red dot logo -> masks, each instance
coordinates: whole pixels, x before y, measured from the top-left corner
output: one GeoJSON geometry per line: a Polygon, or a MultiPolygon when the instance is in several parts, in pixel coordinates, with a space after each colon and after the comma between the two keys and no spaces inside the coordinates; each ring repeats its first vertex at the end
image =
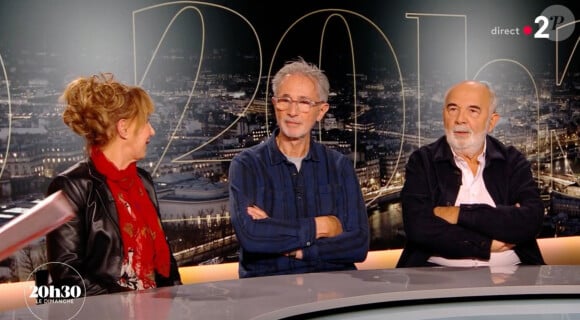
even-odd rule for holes
{"type": "Polygon", "coordinates": [[[527,25],[523,27],[523,33],[526,35],[530,35],[532,32],[532,27],[528,25],[527,25]]]}

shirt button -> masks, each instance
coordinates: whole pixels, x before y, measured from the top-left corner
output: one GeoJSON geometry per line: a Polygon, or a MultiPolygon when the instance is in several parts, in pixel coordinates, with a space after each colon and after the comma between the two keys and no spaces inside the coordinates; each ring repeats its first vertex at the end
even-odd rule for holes
{"type": "Polygon", "coordinates": [[[309,240],[306,244],[306,246],[310,246],[311,244],[311,243],[309,240]]]}

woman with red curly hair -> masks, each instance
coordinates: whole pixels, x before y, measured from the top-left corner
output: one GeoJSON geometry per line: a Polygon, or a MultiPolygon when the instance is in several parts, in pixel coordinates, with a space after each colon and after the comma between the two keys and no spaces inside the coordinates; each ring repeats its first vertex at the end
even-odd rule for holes
{"type": "Polygon", "coordinates": [[[123,84],[114,79],[112,73],[77,78],[68,84],[61,98],[66,105],[63,115],[64,123],[85,140],[88,157],[58,175],[49,185],[48,195],[62,189],[76,210],[76,217],[47,235],[47,248],[50,277],[54,286],[77,285],[86,290],[85,295],[91,295],[144,289],[181,284],[176,262],[172,255],[160,221],[158,202],[150,174],[136,165],[137,161],[145,157],[148,143],[155,132],[148,119],[155,108],[151,98],[142,88],[123,84]]]}

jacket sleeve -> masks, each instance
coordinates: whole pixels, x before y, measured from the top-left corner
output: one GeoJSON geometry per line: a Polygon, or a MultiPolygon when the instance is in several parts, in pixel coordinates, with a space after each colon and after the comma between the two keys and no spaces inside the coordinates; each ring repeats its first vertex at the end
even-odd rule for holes
{"type": "Polygon", "coordinates": [[[182,283],[177,263],[173,255],[173,253],[171,253],[170,258],[170,272],[169,277],[165,277],[157,273],[156,274],[156,283],[158,287],[165,287],[177,285],[182,285],[182,283]]]}
{"type": "Polygon", "coordinates": [[[438,181],[435,172],[434,163],[427,153],[419,149],[410,156],[406,168],[405,182],[401,194],[403,218],[403,223],[406,234],[407,240],[428,253],[448,258],[471,258],[490,259],[491,238],[483,234],[460,225],[450,224],[434,215],[433,211],[434,207],[447,204],[439,204],[440,184],[446,185],[445,181],[438,181]]]}
{"type": "Polygon", "coordinates": [[[535,239],[541,230],[544,213],[544,208],[537,185],[533,178],[530,163],[523,155],[512,148],[512,152],[508,157],[508,161],[505,166],[506,170],[494,170],[494,175],[485,180],[487,189],[499,191],[490,191],[491,195],[498,194],[496,198],[502,199],[500,204],[496,199],[496,207],[482,204],[461,205],[458,224],[482,233],[491,238],[505,242],[515,244],[526,242],[535,239]],[[494,184],[504,186],[503,188],[493,187],[494,184]]]}
{"type": "Polygon", "coordinates": [[[315,241],[314,245],[303,248],[304,260],[319,260],[338,263],[351,263],[365,261],[369,248],[369,229],[367,212],[363,197],[356,173],[352,164],[347,158],[341,157],[337,165],[341,174],[339,182],[342,187],[342,192],[341,199],[344,199],[344,205],[337,208],[336,214],[342,224],[343,232],[336,237],[320,238],[315,241]]]}
{"type": "Polygon", "coordinates": [[[49,273],[55,286],[64,285],[78,285],[84,291],[86,295],[93,295],[116,292],[125,291],[125,289],[114,282],[107,283],[91,278],[85,270],[84,262],[88,253],[84,250],[87,238],[85,223],[87,223],[83,214],[86,207],[95,204],[86,204],[85,193],[76,185],[71,180],[64,176],[59,176],[53,180],[49,186],[47,194],[49,195],[59,190],[63,190],[69,199],[75,210],[76,214],[72,219],[58,228],[47,234],[46,238],[47,252],[47,256],[49,263],[49,273]]]}

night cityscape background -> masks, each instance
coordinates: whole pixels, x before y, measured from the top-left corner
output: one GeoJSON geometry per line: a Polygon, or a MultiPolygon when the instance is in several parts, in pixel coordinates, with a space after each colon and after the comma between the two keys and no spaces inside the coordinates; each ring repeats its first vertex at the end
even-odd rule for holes
{"type": "MultiPolygon", "coordinates": [[[[138,163],[154,175],[161,207],[162,221],[179,266],[236,261],[238,245],[230,222],[227,173],[231,159],[244,148],[263,142],[276,126],[270,99],[269,79],[287,60],[301,56],[326,71],[331,83],[330,110],[312,134],[316,140],[347,155],[353,161],[367,205],[371,234],[371,250],[402,248],[405,239],[399,197],[404,178],[406,160],[412,151],[444,135],[441,111],[445,90],[452,84],[465,78],[489,81],[497,93],[501,120],[492,134],[504,142],[515,146],[529,158],[546,206],[546,220],[540,237],[580,235],[580,152],[580,54],[575,50],[580,28],[572,24],[561,31],[568,38],[558,40],[533,38],[539,27],[533,20],[539,15],[580,14],[573,1],[441,1],[296,1],[284,9],[259,1],[125,1],[21,0],[0,4],[0,181],[0,226],[23,213],[42,198],[52,177],[85,157],[84,142],[62,123],[63,105],[57,100],[67,82],[79,76],[111,71],[122,81],[145,87],[157,105],[151,121],[157,133],[149,145],[147,157],[138,163]],[[519,30],[513,34],[496,34],[498,29],[519,30]],[[523,27],[529,25],[534,31],[529,35],[523,34],[523,27]]],[[[0,282],[23,281],[35,267],[47,262],[43,239],[39,239],[0,263],[0,282]]]]}

